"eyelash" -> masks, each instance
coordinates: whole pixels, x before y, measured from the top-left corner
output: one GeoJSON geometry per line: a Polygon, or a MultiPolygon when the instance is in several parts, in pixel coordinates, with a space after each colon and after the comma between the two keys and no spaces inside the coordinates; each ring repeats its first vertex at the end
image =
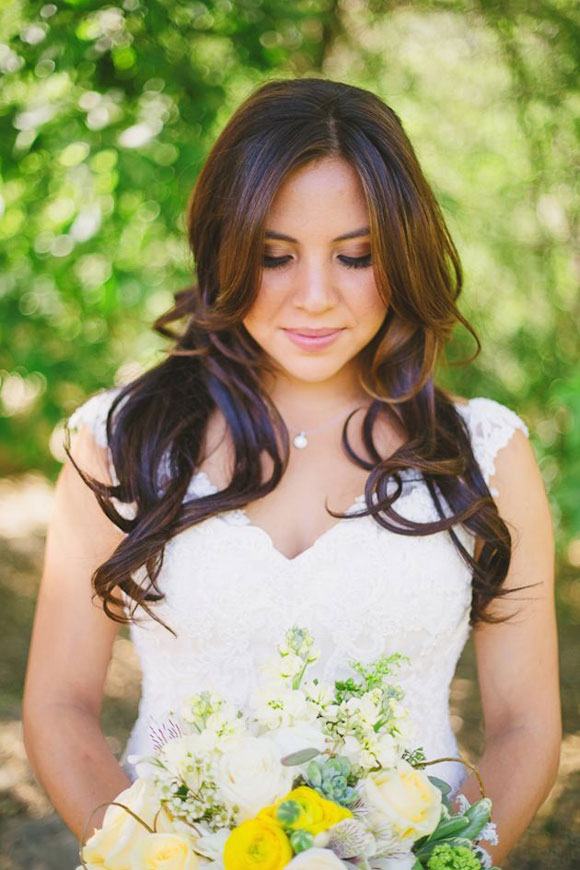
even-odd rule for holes
{"type": "MultiPolygon", "coordinates": [[[[351,258],[343,256],[339,258],[346,268],[353,268],[357,269],[371,267],[371,255],[369,254],[363,257],[357,258],[351,258]]],[[[283,267],[289,262],[289,258],[285,257],[270,257],[264,254],[263,261],[263,267],[269,269],[278,269],[283,267]]]]}

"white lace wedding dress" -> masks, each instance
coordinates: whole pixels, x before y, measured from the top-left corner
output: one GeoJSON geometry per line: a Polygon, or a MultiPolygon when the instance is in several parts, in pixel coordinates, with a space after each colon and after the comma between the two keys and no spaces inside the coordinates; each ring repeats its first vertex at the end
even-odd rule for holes
{"type": "MultiPolygon", "coordinates": [[[[380,527],[373,518],[341,519],[298,556],[290,560],[276,549],[268,533],[251,522],[243,510],[232,510],[190,527],[168,542],[158,583],[166,598],[157,606],[160,617],[175,630],[177,638],[150,617],[129,629],[140,660],[143,674],[139,714],[122,758],[130,779],[137,775],[127,756],[151,751],[149,726],[160,722],[186,695],[208,688],[224,694],[243,709],[256,685],[257,663],[269,656],[292,623],[309,627],[323,655],[308,673],[330,681],[352,673],[348,660],[370,661],[383,653],[399,652],[411,658],[396,680],[402,686],[418,739],[428,758],[458,755],[449,715],[449,689],[456,665],[469,633],[471,575],[446,531],[427,536],[402,536],[380,527]]],[[[487,484],[494,472],[495,457],[518,427],[529,437],[527,426],[510,408],[481,396],[456,406],[468,424],[475,455],[487,484]]],[[[414,471],[403,473],[404,489],[395,506],[402,515],[421,522],[439,519],[424,483],[414,471]]],[[[73,432],[86,422],[100,445],[107,447],[105,421],[108,408],[119,387],[96,393],[70,415],[69,426],[73,432]]],[[[464,766],[447,761],[429,769],[457,789],[467,774],[464,766]]],[[[217,491],[204,472],[193,475],[186,499],[217,491]]],[[[472,555],[476,539],[462,525],[453,529],[472,555]]],[[[348,511],[354,514],[364,502],[362,493],[348,511]]],[[[133,516],[132,506],[116,504],[125,516],[133,516]]]]}

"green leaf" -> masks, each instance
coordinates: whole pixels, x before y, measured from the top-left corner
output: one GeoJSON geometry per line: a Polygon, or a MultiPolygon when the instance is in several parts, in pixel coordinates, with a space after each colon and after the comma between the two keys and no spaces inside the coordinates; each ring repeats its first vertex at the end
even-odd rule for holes
{"type": "Polygon", "coordinates": [[[286,766],[292,766],[304,764],[310,761],[321,753],[318,749],[311,747],[290,754],[282,758],[281,759],[281,763],[286,766]]]}
{"type": "Polygon", "coordinates": [[[462,832],[462,836],[467,837],[471,840],[475,840],[480,832],[489,821],[491,816],[491,802],[487,797],[482,799],[471,805],[465,813],[465,817],[469,819],[470,825],[462,832]]]}
{"type": "Polygon", "coordinates": [[[429,781],[444,795],[442,796],[447,796],[451,791],[451,786],[446,782],[442,780],[435,776],[428,776],[429,781]]]}
{"type": "Polygon", "coordinates": [[[465,815],[457,816],[457,815],[439,824],[437,828],[432,833],[429,839],[440,841],[460,834],[463,836],[471,824],[469,819],[465,815]]]}

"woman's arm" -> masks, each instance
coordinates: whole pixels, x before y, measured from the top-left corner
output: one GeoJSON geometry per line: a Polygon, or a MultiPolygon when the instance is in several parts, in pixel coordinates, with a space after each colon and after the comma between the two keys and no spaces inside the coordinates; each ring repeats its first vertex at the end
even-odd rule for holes
{"type": "MultiPolygon", "coordinates": [[[[120,626],[105,615],[98,600],[92,601],[91,576],[96,567],[112,554],[124,535],[102,512],[91,490],[85,485],[67,457],[57,480],[52,514],[47,533],[43,570],[36,610],[26,677],[23,705],[24,742],[32,767],[56,809],[76,836],[80,837],[90,812],[99,804],[111,800],[129,784],[128,778],[113,755],[99,726],[104,684],[113,644],[120,626]]],[[[84,425],[72,444],[71,453],[81,468],[104,482],[110,482],[106,461],[106,451],[96,444],[88,428],[84,425]]],[[[89,833],[102,822],[103,810],[94,817],[89,833]]]]}
{"type": "MultiPolygon", "coordinates": [[[[493,821],[497,824],[499,843],[495,848],[485,845],[496,865],[504,860],[528,825],[547,796],[557,776],[561,738],[561,713],[559,689],[557,633],[554,600],[554,545],[551,514],[542,479],[531,447],[523,432],[516,430],[509,442],[498,454],[492,484],[500,492],[495,502],[512,535],[512,559],[505,586],[511,588],[528,584],[538,584],[529,589],[513,593],[493,603],[491,611],[494,615],[515,614],[508,622],[496,625],[482,624],[473,631],[485,730],[485,750],[478,766],[487,792],[493,803],[493,821]]],[[[472,802],[480,796],[478,783],[472,774],[459,790],[472,802]]]]}

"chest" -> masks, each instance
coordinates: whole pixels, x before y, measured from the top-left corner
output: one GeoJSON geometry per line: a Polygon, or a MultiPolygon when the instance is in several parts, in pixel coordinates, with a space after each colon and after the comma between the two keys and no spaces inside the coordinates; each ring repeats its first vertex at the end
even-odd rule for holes
{"type": "MultiPolygon", "coordinates": [[[[339,425],[334,432],[324,438],[312,439],[303,450],[291,445],[288,464],[280,482],[272,491],[248,504],[240,513],[247,524],[263,531],[277,551],[288,560],[293,560],[308,550],[341,520],[328,512],[344,513],[358,503],[364,494],[369,472],[352,461],[341,444],[339,425]]],[[[219,489],[226,488],[233,475],[233,449],[222,420],[217,414],[210,421],[206,437],[205,454],[198,468],[219,489]]],[[[375,444],[381,456],[389,456],[404,442],[403,433],[383,420],[378,420],[373,433],[375,444]]],[[[358,455],[370,462],[360,429],[363,415],[359,414],[348,428],[349,442],[358,455]]],[[[263,481],[268,480],[272,470],[272,461],[265,453],[261,458],[263,481]]]]}

